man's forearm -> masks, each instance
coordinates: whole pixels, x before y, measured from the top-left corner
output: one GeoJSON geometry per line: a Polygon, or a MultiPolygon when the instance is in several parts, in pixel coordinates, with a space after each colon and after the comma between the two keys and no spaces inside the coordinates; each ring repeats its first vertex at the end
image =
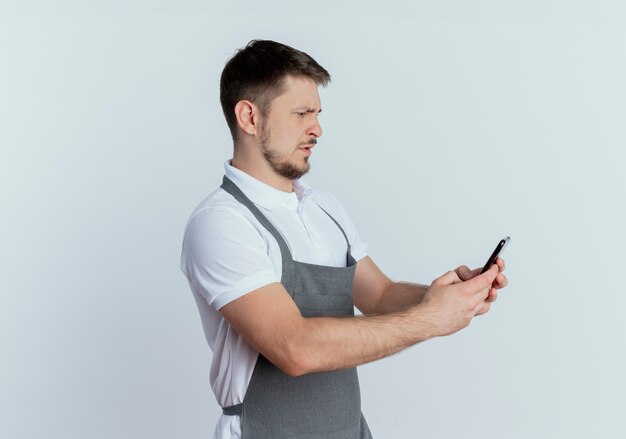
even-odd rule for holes
{"type": "Polygon", "coordinates": [[[353,367],[391,355],[417,343],[436,336],[436,314],[423,305],[412,308],[380,315],[349,317],[321,317],[305,318],[294,339],[297,343],[293,350],[298,352],[297,371],[292,371],[296,375],[315,372],[336,370],[353,367]]]}
{"type": "Polygon", "coordinates": [[[406,282],[392,282],[383,293],[376,307],[376,314],[385,314],[406,309],[419,304],[422,300],[429,286],[406,282]]]}
{"type": "Polygon", "coordinates": [[[424,307],[417,307],[422,301],[428,286],[405,282],[393,282],[384,291],[373,315],[341,318],[323,317],[304,319],[304,325],[301,329],[299,340],[300,363],[302,367],[298,374],[334,370],[352,367],[389,356],[417,343],[435,336],[433,321],[436,317],[424,307]]]}

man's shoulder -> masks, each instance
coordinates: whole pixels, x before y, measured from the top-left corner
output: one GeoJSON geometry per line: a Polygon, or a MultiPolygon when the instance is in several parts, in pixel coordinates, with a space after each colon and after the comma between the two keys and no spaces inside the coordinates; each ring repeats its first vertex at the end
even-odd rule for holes
{"type": "Polygon", "coordinates": [[[230,194],[221,188],[218,188],[201,201],[197,205],[192,212],[189,218],[190,221],[199,215],[213,217],[218,217],[231,215],[236,215],[244,211],[243,206],[230,194]]]}
{"type": "Polygon", "coordinates": [[[246,208],[231,195],[221,188],[218,188],[202,200],[195,208],[188,219],[185,231],[187,235],[191,230],[200,228],[218,233],[225,228],[231,229],[234,227],[250,227],[252,224],[249,212],[246,208]]]}

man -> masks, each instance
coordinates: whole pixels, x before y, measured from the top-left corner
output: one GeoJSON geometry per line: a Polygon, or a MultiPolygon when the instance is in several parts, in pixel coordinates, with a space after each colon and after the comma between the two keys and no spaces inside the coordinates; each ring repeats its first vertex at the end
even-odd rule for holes
{"type": "Polygon", "coordinates": [[[223,411],[214,438],[371,438],[370,431],[362,414],[356,366],[376,360],[433,337],[447,335],[467,326],[473,317],[487,312],[496,297],[496,290],[507,285],[502,259],[483,275],[464,266],[440,276],[430,286],[393,282],[384,275],[368,255],[353,223],[337,199],[325,191],[317,191],[299,179],[309,170],[309,156],[323,132],[318,119],[321,107],[317,86],[329,83],[329,73],[305,53],[276,42],[256,40],[251,42],[228,61],[221,76],[221,104],[234,141],[234,158],[226,162],[223,185],[202,201],[192,214],[185,230],[181,264],[200,311],[206,339],[214,353],[209,381],[223,411]],[[354,305],[364,314],[354,317],[354,305]]]}

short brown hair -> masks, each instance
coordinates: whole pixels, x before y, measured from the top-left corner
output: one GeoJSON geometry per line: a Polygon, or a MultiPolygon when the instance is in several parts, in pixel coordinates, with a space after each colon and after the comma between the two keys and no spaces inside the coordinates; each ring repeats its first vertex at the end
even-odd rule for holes
{"type": "Polygon", "coordinates": [[[238,102],[245,99],[255,103],[264,115],[269,113],[271,102],[284,91],[284,84],[286,76],[308,77],[319,85],[326,86],[330,81],[330,74],[309,55],[292,47],[276,42],[268,40],[252,40],[244,48],[240,49],[227,62],[221,74],[220,87],[220,99],[223,111],[233,139],[236,140],[236,134],[237,122],[234,109],[238,102]]]}

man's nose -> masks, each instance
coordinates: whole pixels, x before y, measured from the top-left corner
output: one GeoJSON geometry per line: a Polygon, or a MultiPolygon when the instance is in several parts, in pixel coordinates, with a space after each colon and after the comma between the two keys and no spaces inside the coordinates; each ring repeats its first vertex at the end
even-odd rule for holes
{"type": "Polygon", "coordinates": [[[321,137],[323,131],[318,119],[315,115],[314,123],[309,129],[307,133],[309,135],[311,135],[317,138],[321,137]]]}

